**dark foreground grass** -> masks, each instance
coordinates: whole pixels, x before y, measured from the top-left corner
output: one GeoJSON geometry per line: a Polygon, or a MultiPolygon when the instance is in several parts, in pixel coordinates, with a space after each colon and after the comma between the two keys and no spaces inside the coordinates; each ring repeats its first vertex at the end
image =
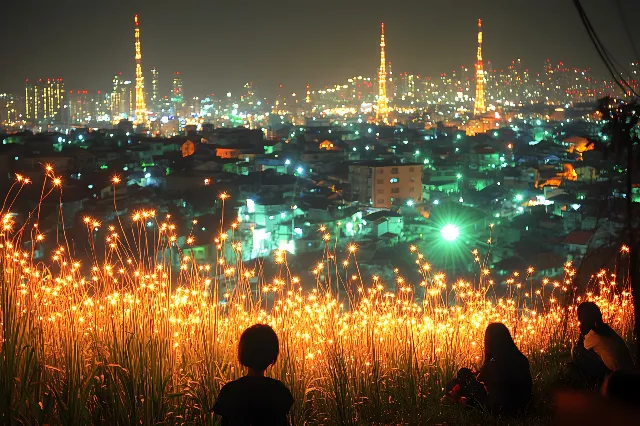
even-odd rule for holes
{"type": "Polygon", "coordinates": [[[450,426],[467,425],[517,425],[530,426],[547,425],[551,423],[554,415],[554,393],[561,389],[571,389],[577,385],[568,377],[566,367],[569,360],[569,352],[557,354],[538,364],[531,364],[534,377],[533,397],[530,405],[525,412],[517,416],[498,416],[477,408],[471,408],[465,405],[440,402],[440,395],[417,399],[417,405],[413,407],[398,405],[395,410],[389,413],[383,421],[378,421],[374,418],[362,418],[357,425],[446,425],[450,426]]]}

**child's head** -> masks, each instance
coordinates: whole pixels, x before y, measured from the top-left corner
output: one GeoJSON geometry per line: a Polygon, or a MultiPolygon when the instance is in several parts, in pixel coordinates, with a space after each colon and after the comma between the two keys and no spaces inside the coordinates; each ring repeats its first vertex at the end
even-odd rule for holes
{"type": "Polygon", "coordinates": [[[577,309],[577,314],[580,325],[580,332],[585,335],[591,330],[597,327],[603,323],[603,319],[602,314],[599,308],[595,303],[591,302],[582,302],[577,309]]]}
{"type": "Polygon", "coordinates": [[[241,336],[238,347],[238,356],[241,364],[253,370],[260,371],[264,371],[271,365],[275,363],[279,354],[279,343],[278,338],[275,332],[270,326],[262,324],[255,324],[244,331],[241,336]]]}

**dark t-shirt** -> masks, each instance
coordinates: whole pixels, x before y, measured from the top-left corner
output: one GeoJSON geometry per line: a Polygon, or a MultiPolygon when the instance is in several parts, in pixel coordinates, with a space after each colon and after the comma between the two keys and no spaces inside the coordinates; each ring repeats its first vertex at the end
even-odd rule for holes
{"type": "Polygon", "coordinates": [[[484,364],[481,369],[478,379],[485,384],[488,393],[487,400],[487,404],[489,408],[495,411],[506,413],[514,413],[525,408],[530,401],[532,393],[532,379],[527,358],[522,354],[517,351],[507,356],[504,356],[499,359],[492,359],[484,364]]]}
{"type": "Polygon", "coordinates": [[[222,426],[284,426],[288,425],[287,415],[293,403],[293,396],[287,387],[280,381],[266,377],[246,376],[228,383],[221,390],[213,409],[215,413],[223,417],[222,426]]]}

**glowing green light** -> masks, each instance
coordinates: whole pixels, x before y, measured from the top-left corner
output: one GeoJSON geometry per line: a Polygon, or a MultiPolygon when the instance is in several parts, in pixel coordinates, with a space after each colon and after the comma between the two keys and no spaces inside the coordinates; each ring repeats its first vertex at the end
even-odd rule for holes
{"type": "Polygon", "coordinates": [[[406,206],[412,207],[414,205],[414,201],[412,200],[408,200],[406,204],[408,205],[406,206]]]}
{"type": "Polygon", "coordinates": [[[523,195],[519,194],[517,194],[515,198],[517,202],[518,201],[523,201],[523,195]]]}
{"type": "Polygon", "coordinates": [[[459,237],[460,231],[458,227],[452,224],[448,224],[441,228],[440,233],[443,239],[447,241],[452,242],[456,240],[459,237]]]}

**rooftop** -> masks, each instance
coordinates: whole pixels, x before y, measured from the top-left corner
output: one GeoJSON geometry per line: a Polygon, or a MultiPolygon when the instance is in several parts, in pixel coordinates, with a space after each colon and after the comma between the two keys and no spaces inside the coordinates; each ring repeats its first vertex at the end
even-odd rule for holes
{"type": "Polygon", "coordinates": [[[397,217],[401,217],[401,215],[395,212],[387,210],[382,210],[384,211],[378,211],[370,214],[364,217],[365,220],[373,222],[377,220],[382,218],[397,217]]]}
{"type": "Polygon", "coordinates": [[[377,161],[375,160],[359,161],[349,164],[355,166],[378,167],[387,167],[394,166],[398,167],[415,166],[419,166],[422,170],[423,164],[415,162],[402,162],[398,159],[399,160],[391,160],[377,161]]]}
{"type": "Polygon", "coordinates": [[[574,230],[567,235],[563,241],[564,244],[579,245],[588,245],[594,234],[594,231],[574,230]]]}

